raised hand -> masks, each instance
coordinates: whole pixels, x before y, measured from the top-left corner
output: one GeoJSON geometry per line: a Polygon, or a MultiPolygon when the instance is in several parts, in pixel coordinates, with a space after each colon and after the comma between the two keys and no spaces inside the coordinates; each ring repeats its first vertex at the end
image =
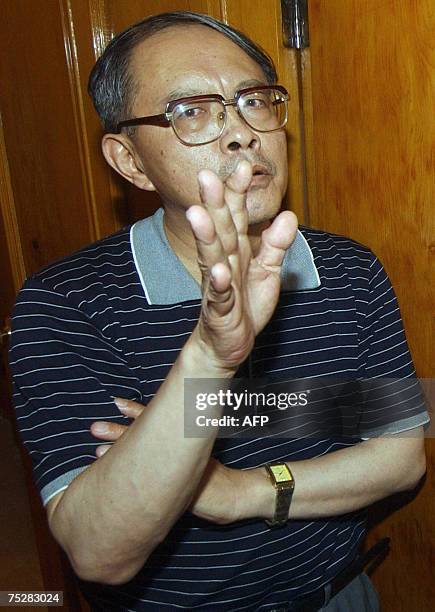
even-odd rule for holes
{"type": "Polygon", "coordinates": [[[246,205],[247,194],[252,177],[252,166],[245,160],[240,162],[236,170],[224,183],[210,170],[202,170],[198,176],[203,206],[196,205],[189,208],[186,214],[196,240],[199,264],[202,274],[202,286],[203,298],[201,315],[193,335],[198,339],[207,355],[224,369],[235,370],[249,355],[256,335],[262,330],[272,316],[279,296],[281,267],[285,252],[295,238],[297,227],[297,220],[294,214],[288,211],[282,212],[262,234],[259,252],[254,257],[248,234],[248,211],[246,205]]]}

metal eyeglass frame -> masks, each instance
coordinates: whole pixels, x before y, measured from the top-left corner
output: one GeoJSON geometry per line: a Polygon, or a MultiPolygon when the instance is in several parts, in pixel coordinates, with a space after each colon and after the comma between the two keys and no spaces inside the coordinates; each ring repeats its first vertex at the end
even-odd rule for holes
{"type": "Polygon", "coordinates": [[[189,143],[183,140],[178,134],[173,123],[173,111],[176,106],[181,103],[185,103],[205,101],[218,101],[222,103],[224,107],[231,106],[235,106],[239,116],[251,128],[258,132],[271,132],[281,129],[286,125],[288,118],[288,105],[289,95],[285,87],[278,85],[268,85],[245,88],[237,91],[232,99],[225,100],[223,96],[219,94],[206,94],[181,98],[169,101],[166,105],[165,112],[161,114],[151,116],[139,117],[122,121],[117,124],[117,133],[120,133],[123,128],[141,125],[151,125],[163,127],[167,127],[172,126],[174,133],[181,142],[187,146],[196,146],[212,142],[221,137],[225,127],[227,114],[225,114],[225,119],[218,135],[212,139],[199,143],[189,143]],[[250,93],[271,89],[279,91],[283,96],[285,103],[285,120],[280,127],[269,130],[262,130],[252,127],[243,115],[239,105],[239,101],[242,96],[250,93]]]}

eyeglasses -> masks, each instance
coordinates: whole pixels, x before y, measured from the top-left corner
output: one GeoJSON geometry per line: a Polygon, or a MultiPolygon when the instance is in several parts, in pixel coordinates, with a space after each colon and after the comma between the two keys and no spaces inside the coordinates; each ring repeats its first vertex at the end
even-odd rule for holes
{"type": "Polygon", "coordinates": [[[191,146],[206,144],[218,139],[222,134],[226,125],[227,113],[226,106],[235,106],[239,115],[249,127],[258,132],[270,132],[281,129],[287,123],[289,94],[283,86],[275,85],[245,88],[236,92],[234,98],[226,100],[219,94],[210,94],[187,97],[169,101],[163,114],[134,118],[120,122],[117,126],[118,134],[123,128],[141,125],[153,125],[163,127],[171,126],[179,140],[185,144],[191,146]]]}

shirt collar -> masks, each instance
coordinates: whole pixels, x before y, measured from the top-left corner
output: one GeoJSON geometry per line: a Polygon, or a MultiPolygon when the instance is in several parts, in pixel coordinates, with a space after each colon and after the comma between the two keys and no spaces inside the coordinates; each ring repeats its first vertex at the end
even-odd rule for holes
{"type": "MultiPolygon", "coordinates": [[[[164,212],[163,208],[159,208],[152,216],[137,222],[131,227],[130,238],[134,261],[147,299],[150,304],[173,304],[191,300],[201,300],[201,288],[176,255],[169,244],[164,229],[163,220],[164,212]]],[[[281,273],[282,282],[280,291],[298,291],[317,288],[320,286],[320,278],[314,260],[312,252],[303,234],[298,230],[294,242],[286,252],[281,273]]]]}

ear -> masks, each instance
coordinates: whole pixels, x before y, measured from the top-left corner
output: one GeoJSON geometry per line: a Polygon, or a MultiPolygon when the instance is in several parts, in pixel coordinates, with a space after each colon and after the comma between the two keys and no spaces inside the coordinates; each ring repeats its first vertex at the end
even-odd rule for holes
{"type": "Polygon", "coordinates": [[[124,134],[113,134],[109,133],[104,135],[102,141],[102,149],[104,157],[110,166],[122,176],[137,187],[144,190],[151,191],[156,191],[154,185],[147,175],[144,168],[141,160],[134,147],[133,143],[124,134]]]}

